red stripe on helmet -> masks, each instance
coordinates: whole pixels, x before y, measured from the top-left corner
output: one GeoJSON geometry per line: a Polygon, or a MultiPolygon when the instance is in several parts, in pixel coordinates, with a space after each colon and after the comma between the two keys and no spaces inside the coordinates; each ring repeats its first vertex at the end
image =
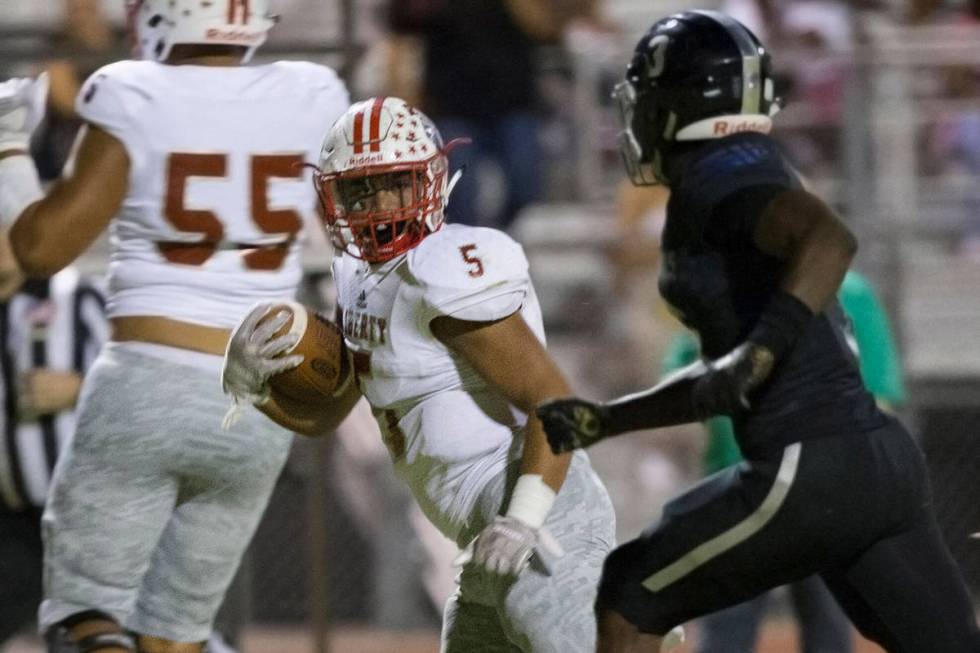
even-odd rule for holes
{"type": "Polygon", "coordinates": [[[228,0],[227,21],[229,24],[233,24],[235,21],[236,12],[237,4],[238,0],[228,0]]]}
{"type": "Polygon", "coordinates": [[[364,112],[360,111],[354,116],[353,133],[353,139],[354,153],[359,154],[363,153],[363,132],[364,112]]]}
{"type": "Polygon", "coordinates": [[[247,25],[249,21],[250,17],[250,11],[249,0],[241,0],[243,12],[242,24],[247,25]]]}
{"type": "Polygon", "coordinates": [[[371,146],[370,148],[372,152],[380,152],[380,123],[381,111],[385,98],[379,97],[375,99],[371,112],[369,136],[371,146]]]}

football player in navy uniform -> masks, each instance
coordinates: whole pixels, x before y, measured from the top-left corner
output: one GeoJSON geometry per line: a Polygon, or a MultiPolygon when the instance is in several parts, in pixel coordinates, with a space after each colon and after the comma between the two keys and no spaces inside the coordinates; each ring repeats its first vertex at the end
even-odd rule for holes
{"type": "Polygon", "coordinates": [[[666,505],[661,522],[611,553],[605,564],[597,601],[600,653],[658,650],[662,637],[677,624],[740,602],[776,586],[820,573],[861,633],[893,653],[977,653],[980,637],[966,587],[937,527],[923,456],[904,426],[880,410],[862,384],[856,361],[846,342],[846,322],[834,297],[857,248],[855,238],[825,203],[807,191],[768,133],[778,105],[771,80],[769,54],[752,33],[734,19],[714,11],[689,11],[657,21],[638,44],[624,81],[615,89],[624,125],[622,144],[627,170],[636,185],[665,183],[671,190],[663,239],[660,290],[687,326],[698,333],[705,358],[647,391],[600,404],[570,398],[546,403],[538,408],[554,451],[568,451],[623,432],[693,422],[719,413],[732,416],[745,463],[716,474],[666,505]]]}

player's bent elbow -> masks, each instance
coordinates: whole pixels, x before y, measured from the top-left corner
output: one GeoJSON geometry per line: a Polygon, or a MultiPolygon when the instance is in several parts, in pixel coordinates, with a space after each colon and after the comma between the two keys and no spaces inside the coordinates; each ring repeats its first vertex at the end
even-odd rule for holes
{"type": "Polygon", "coordinates": [[[20,247],[12,240],[12,250],[21,271],[28,277],[43,278],[51,277],[65,267],[66,263],[54,260],[36,247],[20,247]]]}
{"type": "Polygon", "coordinates": [[[10,249],[19,267],[24,274],[30,277],[51,277],[67,265],[71,261],[63,261],[56,251],[47,251],[40,236],[37,232],[15,222],[9,232],[10,249]]]}

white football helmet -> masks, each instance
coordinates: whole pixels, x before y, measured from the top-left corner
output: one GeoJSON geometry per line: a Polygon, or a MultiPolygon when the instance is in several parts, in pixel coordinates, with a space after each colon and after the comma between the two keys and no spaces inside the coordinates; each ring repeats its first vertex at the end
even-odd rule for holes
{"type": "Polygon", "coordinates": [[[453,184],[461,173],[448,180],[448,150],[466,139],[458,139],[445,146],[436,127],[427,116],[401,99],[393,97],[377,97],[352,105],[335,123],[324,141],[315,182],[322,203],[328,234],[335,247],[354,256],[374,263],[388,260],[411,249],[428,235],[440,229],[444,220],[444,210],[453,184]]]}
{"type": "Polygon", "coordinates": [[[174,45],[181,44],[229,45],[244,46],[247,50],[242,62],[248,62],[257,48],[265,42],[268,32],[277,21],[269,12],[268,0],[126,0],[131,34],[138,58],[165,61],[174,45]]]}

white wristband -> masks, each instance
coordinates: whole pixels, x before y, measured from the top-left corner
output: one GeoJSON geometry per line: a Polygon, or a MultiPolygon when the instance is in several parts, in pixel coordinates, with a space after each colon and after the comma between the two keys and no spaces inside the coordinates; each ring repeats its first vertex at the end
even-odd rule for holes
{"type": "Polygon", "coordinates": [[[9,225],[30,205],[42,198],[43,194],[35,165],[27,154],[8,156],[0,160],[0,225],[9,225]]]}
{"type": "Polygon", "coordinates": [[[537,529],[542,526],[556,498],[556,492],[544,482],[542,476],[538,474],[524,474],[519,477],[515,486],[506,515],[517,519],[531,527],[537,529]]]}

